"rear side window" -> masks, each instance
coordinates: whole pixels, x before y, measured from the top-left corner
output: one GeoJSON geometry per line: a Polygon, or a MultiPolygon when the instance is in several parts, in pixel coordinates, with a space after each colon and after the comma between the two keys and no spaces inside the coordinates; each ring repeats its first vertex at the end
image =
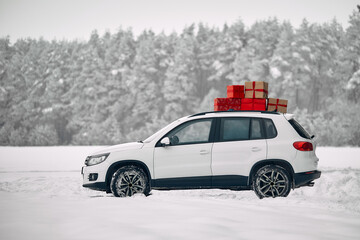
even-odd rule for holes
{"type": "Polygon", "coordinates": [[[248,140],[249,138],[250,118],[225,118],[223,119],[222,119],[220,139],[222,141],[229,141],[244,140],[248,140]]]}
{"type": "Polygon", "coordinates": [[[266,137],[267,139],[274,138],[277,136],[277,131],[274,124],[272,120],[268,119],[264,119],[264,128],[265,126],[266,137]]]}
{"type": "Polygon", "coordinates": [[[250,139],[262,139],[265,137],[263,137],[264,135],[262,129],[261,123],[261,119],[252,119],[251,124],[251,128],[250,139]]]}
{"type": "Polygon", "coordinates": [[[300,136],[307,139],[311,139],[311,137],[309,133],[294,119],[291,119],[288,121],[300,136]]]}
{"type": "Polygon", "coordinates": [[[251,118],[239,117],[237,118],[224,118],[221,120],[220,141],[236,141],[247,140],[264,139],[264,135],[262,126],[261,119],[251,118]]]}

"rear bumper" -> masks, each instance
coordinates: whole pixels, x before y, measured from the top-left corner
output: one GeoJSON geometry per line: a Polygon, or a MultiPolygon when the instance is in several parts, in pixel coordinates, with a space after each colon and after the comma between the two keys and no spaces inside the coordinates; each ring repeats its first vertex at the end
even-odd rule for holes
{"type": "Polygon", "coordinates": [[[294,186],[295,188],[304,186],[308,186],[313,180],[320,178],[321,174],[321,171],[314,170],[314,171],[305,172],[301,173],[295,173],[294,176],[294,186]]]}

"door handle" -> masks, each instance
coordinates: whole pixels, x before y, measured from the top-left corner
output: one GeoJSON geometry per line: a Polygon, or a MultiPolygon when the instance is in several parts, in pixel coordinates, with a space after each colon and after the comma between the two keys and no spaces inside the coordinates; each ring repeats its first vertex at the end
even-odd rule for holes
{"type": "Polygon", "coordinates": [[[251,151],[252,150],[254,152],[262,151],[261,150],[261,148],[257,147],[252,147],[251,151]]]}
{"type": "Polygon", "coordinates": [[[210,152],[207,150],[200,150],[200,154],[203,155],[208,154],[210,152]]]}

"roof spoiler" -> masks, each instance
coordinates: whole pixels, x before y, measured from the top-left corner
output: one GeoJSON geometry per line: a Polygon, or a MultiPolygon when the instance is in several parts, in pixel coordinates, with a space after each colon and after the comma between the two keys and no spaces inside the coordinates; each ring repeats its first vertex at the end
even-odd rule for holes
{"type": "Polygon", "coordinates": [[[285,113],[284,116],[287,120],[290,120],[294,118],[294,114],[285,113]]]}

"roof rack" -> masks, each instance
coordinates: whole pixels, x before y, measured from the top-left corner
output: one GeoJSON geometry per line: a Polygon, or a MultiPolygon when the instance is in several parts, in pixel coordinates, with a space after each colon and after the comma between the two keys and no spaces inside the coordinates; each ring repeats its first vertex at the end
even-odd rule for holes
{"type": "Polygon", "coordinates": [[[204,115],[212,113],[228,113],[245,112],[255,112],[265,114],[281,114],[278,112],[268,111],[264,111],[248,110],[233,110],[231,109],[227,111],[215,111],[203,112],[192,115],[189,116],[190,119],[192,117],[204,115]]]}

